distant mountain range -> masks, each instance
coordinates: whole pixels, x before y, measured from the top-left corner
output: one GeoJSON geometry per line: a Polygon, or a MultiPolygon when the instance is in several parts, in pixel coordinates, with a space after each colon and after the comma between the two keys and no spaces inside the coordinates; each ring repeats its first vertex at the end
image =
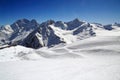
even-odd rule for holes
{"type": "Polygon", "coordinates": [[[97,23],[87,23],[89,22],[82,21],[76,18],[77,19],[71,20],[73,21],[67,22],[59,21],[49,20],[40,24],[35,20],[34,19],[30,21],[31,20],[23,19],[17,20],[17,21],[10,25],[1,26],[0,29],[0,48],[4,47],[6,44],[6,48],[8,46],[23,45],[23,46],[37,49],[45,46],[47,47],[51,47],[58,44],[62,43],[65,44],[69,44],[79,40],[82,40],[87,38],[96,36],[97,35],[96,30],[106,30],[110,31],[115,29],[120,28],[120,24],[118,23],[111,24],[105,25],[104,25],[97,23]]]}

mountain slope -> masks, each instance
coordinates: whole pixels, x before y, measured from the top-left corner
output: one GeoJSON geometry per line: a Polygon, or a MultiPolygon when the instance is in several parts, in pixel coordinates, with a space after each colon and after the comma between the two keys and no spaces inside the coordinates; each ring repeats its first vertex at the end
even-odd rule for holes
{"type": "Polygon", "coordinates": [[[120,78],[120,69],[119,71],[120,63],[120,29],[108,30],[106,30],[100,29],[99,28],[95,30],[96,34],[97,34],[96,37],[92,37],[82,40],[76,41],[70,44],[65,45],[63,44],[56,45],[53,47],[49,48],[45,47],[38,49],[34,49],[28,48],[21,46],[16,46],[0,50],[0,79],[5,80],[19,80],[41,80],[39,79],[46,80],[52,79],[63,80],[119,80],[120,78]]]}
{"type": "Polygon", "coordinates": [[[95,37],[91,37],[83,40],[79,40],[67,45],[63,44],[55,45],[54,47],[48,48],[47,47],[47,46],[36,50],[36,49],[27,48],[22,46],[18,46],[7,48],[0,50],[0,61],[9,60],[19,60],[23,59],[24,60],[29,59],[33,59],[37,60],[35,59],[48,58],[67,58],[65,57],[70,58],[82,58],[94,56],[95,57],[110,56],[114,55],[119,56],[120,54],[120,30],[114,30],[110,31],[102,30],[98,30],[97,32],[96,30],[97,36],[95,37]]]}
{"type": "Polygon", "coordinates": [[[40,48],[45,46],[47,47],[51,47],[61,43],[68,44],[72,43],[76,41],[82,40],[87,38],[94,37],[99,34],[97,34],[97,32],[106,31],[111,31],[116,29],[119,30],[120,26],[120,24],[116,23],[107,25],[103,25],[98,23],[90,23],[83,21],[78,20],[80,19],[75,19],[71,21],[68,22],[58,21],[49,20],[40,24],[37,23],[34,19],[30,21],[31,20],[23,19],[19,19],[21,20],[17,20],[16,22],[9,26],[3,27],[0,30],[0,40],[1,46],[6,44],[7,45],[11,45],[9,46],[16,45],[22,45],[27,47],[36,48],[34,49],[40,48]]]}
{"type": "Polygon", "coordinates": [[[11,27],[10,25],[5,25],[7,26],[1,26],[0,29],[0,45],[3,45],[8,44],[9,40],[9,38],[12,34],[14,32],[11,27]]]}
{"type": "MultiPolygon", "coordinates": [[[[104,25],[93,23],[91,24],[86,22],[75,28],[70,30],[67,30],[68,25],[67,24],[63,22],[59,22],[60,25],[56,24],[55,26],[56,22],[51,20],[41,24],[38,28],[34,30],[26,37],[21,41],[19,42],[25,44],[24,46],[16,45],[18,46],[10,46],[6,48],[2,49],[0,49],[0,79],[3,80],[119,80],[120,78],[120,28],[118,23],[113,24],[108,26],[112,27],[112,29],[106,28],[104,28],[104,25]],[[32,49],[34,48],[38,48],[40,49],[32,49]],[[28,47],[32,47],[33,48],[26,48],[28,47]],[[61,43],[56,43],[59,42],[61,43]],[[47,46],[50,45],[49,47],[47,46]]],[[[2,33],[4,30],[6,34],[11,35],[11,33],[5,31],[10,27],[5,28],[7,29],[2,28],[2,33]]]]}
{"type": "Polygon", "coordinates": [[[45,22],[40,25],[40,27],[35,30],[31,33],[23,40],[22,45],[27,46],[25,47],[39,48],[45,46],[51,47],[50,46],[64,42],[65,41],[60,40],[60,37],[59,37],[55,34],[53,29],[48,25],[50,25],[54,23],[55,22],[51,20],[46,22],[45,22]]]}
{"type": "Polygon", "coordinates": [[[60,43],[66,43],[68,44],[73,42],[77,40],[78,38],[78,40],[87,38],[91,36],[95,36],[95,34],[93,30],[91,25],[89,23],[83,22],[77,19],[74,20],[66,23],[65,22],[59,21],[56,22],[52,20],[47,20],[49,21],[44,22],[40,25],[38,29],[35,30],[30,34],[28,36],[22,43],[23,47],[24,46],[35,48],[39,48],[45,46],[49,46],[47,47],[53,46],[60,43]],[[70,27],[75,27],[73,28],[70,27]],[[34,41],[33,39],[34,37],[34,41]]]}
{"type": "Polygon", "coordinates": [[[11,27],[14,31],[12,35],[9,39],[13,42],[15,42],[21,40],[22,40],[26,37],[27,37],[28,34],[32,32],[32,31],[38,27],[39,27],[39,24],[35,21],[37,20],[32,20],[30,21],[26,19],[20,19],[22,20],[17,20],[16,22],[11,25],[11,27]]]}

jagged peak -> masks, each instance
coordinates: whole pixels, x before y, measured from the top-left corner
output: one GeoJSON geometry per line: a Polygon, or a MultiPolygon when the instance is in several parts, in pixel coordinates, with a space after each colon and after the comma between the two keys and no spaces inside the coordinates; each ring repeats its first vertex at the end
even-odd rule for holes
{"type": "Polygon", "coordinates": [[[79,22],[80,21],[79,18],[76,18],[72,21],[76,21],[79,22]]]}
{"type": "Polygon", "coordinates": [[[84,22],[82,23],[86,22],[79,19],[80,18],[75,18],[75,19],[71,21],[76,22],[84,22]]]}
{"type": "Polygon", "coordinates": [[[37,23],[37,22],[34,18],[33,20],[32,18],[31,23],[37,23]]]}
{"type": "Polygon", "coordinates": [[[50,25],[51,24],[55,23],[55,21],[50,19],[51,20],[47,20],[46,23],[50,25]]]}
{"type": "Polygon", "coordinates": [[[41,27],[47,26],[55,23],[55,21],[53,20],[48,20],[40,24],[41,27]]]}
{"type": "Polygon", "coordinates": [[[64,24],[66,22],[60,21],[56,21],[56,23],[63,23],[64,24]]]}
{"type": "Polygon", "coordinates": [[[29,23],[30,21],[30,20],[23,18],[24,19],[20,19],[15,22],[16,23],[29,23]]]}
{"type": "Polygon", "coordinates": [[[72,30],[80,26],[84,23],[86,22],[82,21],[81,21],[77,18],[75,18],[75,19],[71,21],[66,23],[68,26],[68,30],[72,30]]]}
{"type": "Polygon", "coordinates": [[[57,21],[56,20],[55,25],[59,25],[58,26],[66,24],[65,22],[61,21],[57,21]]]}

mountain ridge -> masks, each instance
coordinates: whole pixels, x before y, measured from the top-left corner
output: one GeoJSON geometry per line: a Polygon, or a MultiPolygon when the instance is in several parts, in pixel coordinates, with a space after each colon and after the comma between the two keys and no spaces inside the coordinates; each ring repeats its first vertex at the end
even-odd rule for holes
{"type": "Polygon", "coordinates": [[[45,21],[40,24],[34,19],[30,20],[26,19],[22,19],[18,20],[12,24],[10,25],[4,26],[0,28],[0,45],[11,45],[9,46],[16,45],[22,45],[28,47],[37,49],[45,46],[47,47],[51,47],[58,44],[63,43],[70,43],[74,42],[78,40],[82,40],[91,37],[96,36],[96,32],[95,31],[100,29],[105,30],[109,30],[107,31],[113,30],[117,28],[120,28],[120,24],[118,23],[111,24],[107,25],[103,25],[98,23],[90,23],[83,21],[82,21],[77,18],[73,20],[68,22],[59,21],[49,20],[45,21]]]}

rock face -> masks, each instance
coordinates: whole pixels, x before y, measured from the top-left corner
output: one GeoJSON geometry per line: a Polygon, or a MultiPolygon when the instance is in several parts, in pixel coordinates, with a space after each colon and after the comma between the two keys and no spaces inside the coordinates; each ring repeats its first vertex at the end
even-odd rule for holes
{"type": "Polygon", "coordinates": [[[35,29],[40,26],[39,25],[35,20],[28,21],[30,20],[24,19],[20,19],[22,20],[19,20],[12,24],[11,27],[13,30],[14,31],[11,37],[10,36],[10,40],[15,41],[17,41],[23,39],[30,33],[35,29]]]}
{"type": "Polygon", "coordinates": [[[92,28],[92,27],[89,23],[85,23],[87,24],[84,24],[78,27],[78,29],[76,29],[73,33],[73,35],[81,34],[82,32],[86,33],[87,36],[87,34],[92,36],[92,35],[96,34],[95,33],[92,28]]]}
{"type": "Polygon", "coordinates": [[[45,46],[50,47],[56,45],[60,43],[67,43],[67,41],[63,40],[66,39],[67,36],[65,36],[63,35],[67,33],[61,34],[61,33],[66,30],[67,31],[71,31],[71,36],[77,35],[82,33],[82,36],[87,36],[85,35],[93,36],[95,34],[92,29],[92,28],[89,23],[87,23],[80,21],[77,19],[76,19],[72,21],[67,23],[60,21],[54,22],[56,21],[50,20],[49,20],[45,22],[42,23],[39,27],[40,28],[38,28],[28,35],[23,41],[21,45],[28,47],[37,48],[39,48],[45,46]],[[56,29],[52,28],[54,27],[58,27],[60,29],[58,30],[62,30],[60,32],[56,32],[56,29]],[[53,27],[50,26],[52,25],[53,27]],[[76,30],[73,30],[74,29],[76,30]]]}
{"type": "Polygon", "coordinates": [[[62,41],[60,37],[56,35],[54,31],[49,25],[51,25],[55,23],[54,21],[50,20],[49,21],[42,23],[39,28],[38,28],[31,33],[23,40],[22,45],[27,46],[25,47],[39,48],[45,46],[51,47],[51,46],[61,43],[65,42],[63,41],[62,41]]]}
{"type": "Polygon", "coordinates": [[[120,26],[120,24],[118,23],[113,23],[115,24],[110,24],[102,26],[104,27],[104,29],[108,30],[112,30],[116,28],[119,28],[120,26]]]}
{"type": "Polygon", "coordinates": [[[104,29],[109,30],[110,30],[114,29],[111,24],[107,25],[104,25],[104,29]]]}
{"type": "Polygon", "coordinates": [[[30,21],[30,20],[25,19],[22,19],[18,20],[11,25],[8,25],[0,27],[0,45],[8,44],[9,45],[22,45],[28,47],[37,49],[45,46],[47,47],[51,47],[58,44],[63,43],[71,43],[77,40],[79,40],[87,38],[92,36],[96,36],[95,30],[99,29],[106,30],[112,30],[118,28],[120,28],[120,24],[118,23],[111,24],[107,25],[103,25],[98,23],[93,23],[91,24],[84,21],[80,21],[79,19],[75,19],[72,21],[68,22],[58,21],[56,22],[52,20],[49,20],[40,24],[35,20],[34,19],[30,21]]]}
{"type": "Polygon", "coordinates": [[[44,46],[43,42],[42,37],[37,31],[34,31],[28,35],[23,41],[21,44],[22,45],[28,47],[36,48],[43,47],[44,46]]]}
{"type": "Polygon", "coordinates": [[[11,25],[11,27],[15,32],[19,32],[17,31],[22,32],[24,30],[29,31],[27,30],[34,29],[38,26],[38,23],[34,20],[28,21],[30,20],[24,19],[20,19],[22,20],[17,20],[16,22],[11,25]]]}
{"type": "Polygon", "coordinates": [[[74,21],[67,22],[68,27],[67,30],[72,30],[80,26],[85,23],[84,21],[80,21],[80,20],[76,18],[77,19],[72,20],[74,21]]]}
{"type": "Polygon", "coordinates": [[[58,27],[64,30],[66,30],[68,26],[65,22],[59,21],[57,21],[54,26],[58,27]]]}
{"type": "Polygon", "coordinates": [[[35,19],[34,21],[34,19],[30,21],[26,19],[22,19],[18,20],[11,25],[2,26],[0,29],[0,44],[4,45],[2,44],[16,45],[20,42],[25,38],[29,35],[27,34],[29,34],[34,30],[39,27],[39,25],[36,21],[35,19]]]}

